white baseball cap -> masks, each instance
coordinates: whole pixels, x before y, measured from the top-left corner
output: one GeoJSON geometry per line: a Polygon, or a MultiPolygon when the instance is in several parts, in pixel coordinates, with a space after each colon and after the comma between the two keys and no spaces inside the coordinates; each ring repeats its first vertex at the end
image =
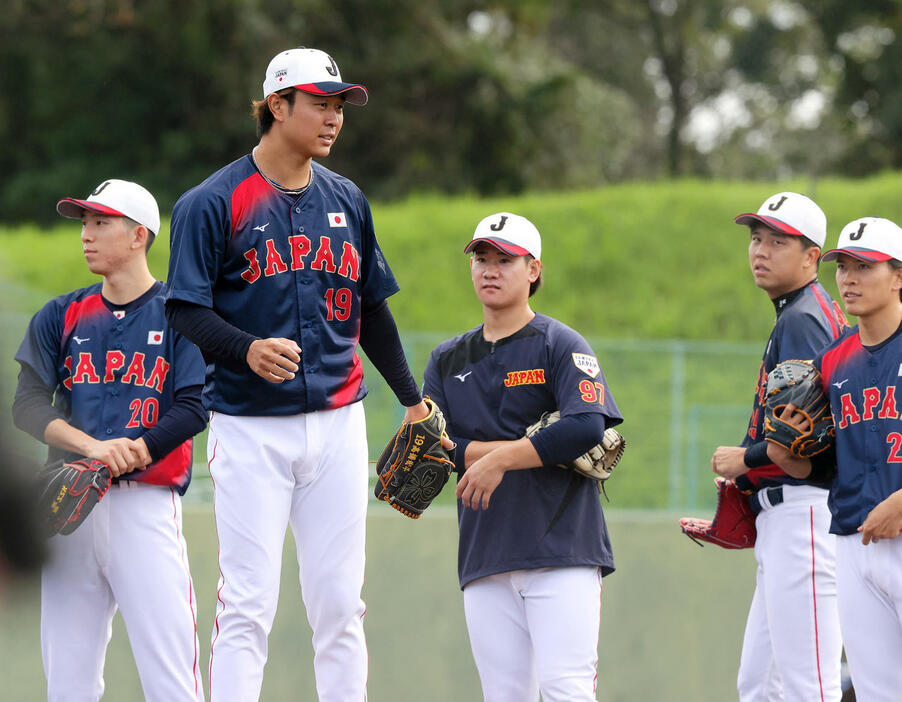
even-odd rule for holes
{"type": "Polygon", "coordinates": [[[819,206],[809,198],[796,192],[782,192],[771,196],[763,203],[756,213],[739,214],[733,221],[738,224],[752,226],[756,221],[776,231],[785,234],[805,237],[821,248],[826,240],[826,216],[819,206]]]}
{"type": "Polygon", "coordinates": [[[324,52],[316,49],[300,47],[279,53],[269,62],[263,84],[263,99],[282,89],[292,87],[311,94],[329,96],[344,94],[347,102],[358,105],[365,105],[368,100],[368,93],[363,85],[343,82],[334,59],[324,52]]]}
{"type": "Polygon", "coordinates": [[[61,216],[72,219],[81,219],[84,209],[112,216],[128,217],[157,235],[160,229],[160,217],[158,205],[152,194],[142,186],[133,182],[115,179],[109,179],[100,184],[86,199],[64,198],[58,202],[56,208],[61,216]]]}
{"type": "Polygon", "coordinates": [[[850,222],[841,231],[836,248],[825,252],[820,260],[827,261],[835,260],[841,254],[847,254],[862,261],[883,262],[892,259],[902,262],[902,228],[888,219],[873,217],[864,217],[850,222]]]}
{"type": "Polygon", "coordinates": [[[472,239],[465,248],[465,252],[469,253],[480,243],[485,242],[510,255],[515,256],[531,255],[539,261],[541,257],[541,236],[536,227],[528,220],[521,216],[507,212],[500,212],[484,218],[477,225],[472,239]]]}

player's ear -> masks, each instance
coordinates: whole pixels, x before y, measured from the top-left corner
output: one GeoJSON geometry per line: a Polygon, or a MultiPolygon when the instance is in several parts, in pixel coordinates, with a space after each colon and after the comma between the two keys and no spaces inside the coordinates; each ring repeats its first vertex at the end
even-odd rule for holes
{"type": "Polygon", "coordinates": [[[266,102],[275,120],[280,122],[285,120],[288,114],[288,103],[277,93],[273,93],[266,98],[266,102]]]}
{"type": "Polygon", "coordinates": [[[528,278],[530,283],[536,282],[541,274],[542,268],[541,261],[531,257],[530,256],[527,264],[528,270],[528,278]]]}
{"type": "Polygon", "coordinates": [[[130,248],[135,249],[140,249],[145,250],[150,233],[148,229],[143,225],[139,224],[133,228],[130,234],[130,248]]]}

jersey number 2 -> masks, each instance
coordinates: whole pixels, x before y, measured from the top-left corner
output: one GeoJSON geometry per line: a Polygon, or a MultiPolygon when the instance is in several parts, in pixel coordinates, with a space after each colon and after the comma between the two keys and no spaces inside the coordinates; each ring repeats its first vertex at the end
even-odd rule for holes
{"type": "Polygon", "coordinates": [[[900,456],[900,449],[902,449],[902,434],[896,432],[892,432],[887,435],[887,443],[891,444],[890,452],[886,463],[902,463],[902,456],[900,456]]]}
{"type": "Polygon", "coordinates": [[[150,428],[156,424],[159,416],[159,404],[156,398],[151,397],[143,401],[140,399],[133,399],[129,405],[129,408],[132,412],[132,416],[125,428],[136,428],[142,426],[146,428],[150,428]]]}

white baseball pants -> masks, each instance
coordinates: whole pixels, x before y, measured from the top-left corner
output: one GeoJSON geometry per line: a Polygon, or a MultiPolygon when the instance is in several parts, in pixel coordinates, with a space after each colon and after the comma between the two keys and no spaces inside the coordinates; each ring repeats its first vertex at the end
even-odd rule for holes
{"type": "Polygon", "coordinates": [[[858,702],[898,702],[902,697],[902,537],[881,540],[867,545],[862,544],[860,534],[837,537],[837,584],[841,624],[849,670],[858,702]]]}
{"type": "Polygon", "coordinates": [[[367,655],[363,626],[364,604],[361,598],[365,560],[365,527],[368,485],[368,458],[363,407],[360,402],[337,409],[283,417],[242,417],[213,413],[209,426],[208,459],[214,486],[214,507],[220,547],[220,574],[217,609],[212,637],[210,671],[210,702],[254,702],[259,699],[267,653],[267,641],[277,608],[285,528],[290,525],[296,541],[302,596],[313,632],[314,666],[319,702],[364,702],[366,693],[367,655]]]}
{"type": "Polygon", "coordinates": [[[757,536],[755,555],[757,561],[756,588],[747,620],[737,685],[741,702],[838,702],[841,698],[841,640],[836,592],[835,537],[829,533],[831,517],[827,504],[828,491],[810,486],[783,485],[783,503],[772,506],[766,499],[761,500],[764,508],[756,518],[757,536]]]}
{"type": "Polygon", "coordinates": [[[484,577],[467,584],[463,591],[466,618],[473,655],[479,673],[486,702],[536,702],[541,692],[543,702],[583,702],[595,700],[602,584],[599,567],[546,568],[514,571],[484,577]]]}
{"type": "Polygon", "coordinates": [[[186,544],[182,534],[181,499],[173,489],[124,481],[112,487],[79,528],[71,534],[50,539],[51,556],[42,573],[41,639],[49,702],[97,702],[104,692],[103,672],[106,650],[112,634],[112,620],[117,608],[121,611],[146,700],[150,702],[202,702],[204,698],[199,665],[195,594],[189,570],[186,544]]]}

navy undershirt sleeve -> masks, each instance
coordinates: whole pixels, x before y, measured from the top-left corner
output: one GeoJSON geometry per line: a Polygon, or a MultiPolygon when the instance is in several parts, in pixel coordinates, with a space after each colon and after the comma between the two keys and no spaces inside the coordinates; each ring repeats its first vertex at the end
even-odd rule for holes
{"type": "Polygon", "coordinates": [[[202,400],[203,385],[195,385],[182,388],[176,391],[172,405],[153,427],[141,434],[153,461],[164,457],[188,439],[204,429],[207,419],[202,400]]]}
{"type": "Polygon", "coordinates": [[[364,305],[362,312],[359,344],[371,362],[385,380],[403,406],[408,407],[418,404],[423,399],[406,360],[395,320],[385,300],[381,300],[371,307],[364,305]]]}
{"type": "Polygon", "coordinates": [[[601,442],[605,431],[605,416],[599,413],[590,412],[564,416],[530,438],[544,466],[568,463],[601,442]]]}
{"type": "Polygon", "coordinates": [[[767,455],[767,441],[760,441],[748,446],[744,455],[744,463],[749,468],[759,467],[772,464],[773,462],[767,455]]]}
{"type": "Polygon", "coordinates": [[[15,426],[31,435],[41,442],[45,442],[44,433],[48,424],[55,419],[65,419],[65,417],[52,403],[53,392],[48,388],[35,370],[28,365],[22,363],[13,405],[13,418],[15,426]]]}
{"type": "Polygon", "coordinates": [[[169,299],[166,303],[166,317],[171,327],[197,345],[203,353],[205,358],[211,358],[234,360],[247,364],[247,355],[250,345],[259,338],[240,329],[227,322],[211,308],[181,300],[169,299]]]}

